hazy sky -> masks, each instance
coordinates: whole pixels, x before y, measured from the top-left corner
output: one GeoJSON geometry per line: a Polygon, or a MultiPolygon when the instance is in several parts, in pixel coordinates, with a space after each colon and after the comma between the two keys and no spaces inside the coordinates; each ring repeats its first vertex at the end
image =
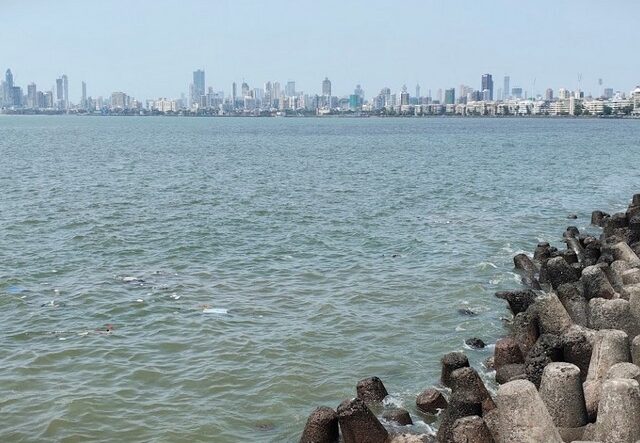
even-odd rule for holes
{"type": "Polygon", "coordinates": [[[17,84],[24,87],[34,80],[40,89],[49,89],[63,72],[69,76],[71,100],[78,101],[81,80],[87,81],[89,96],[107,95],[120,90],[141,99],[187,93],[193,69],[205,68],[207,86],[230,93],[231,82],[246,80],[252,88],[260,86],[267,80],[296,80],[297,90],[313,93],[321,91],[321,82],[327,75],[332,81],[335,95],[349,94],[359,82],[369,98],[386,85],[396,91],[405,83],[412,95],[417,81],[424,92],[466,84],[479,89],[481,73],[493,73],[496,92],[505,74],[511,75],[511,84],[527,90],[542,93],[547,87],[576,89],[580,72],[583,90],[599,94],[605,85],[627,92],[640,83],[639,31],[640,0],[540,0],[532,1],[496,0],[386,1],[366,0],[285,0],[265,1],[231,0],[110,0],[106,1],[42,0],[0,0],[0,70],[12,69],[17,84]]]}

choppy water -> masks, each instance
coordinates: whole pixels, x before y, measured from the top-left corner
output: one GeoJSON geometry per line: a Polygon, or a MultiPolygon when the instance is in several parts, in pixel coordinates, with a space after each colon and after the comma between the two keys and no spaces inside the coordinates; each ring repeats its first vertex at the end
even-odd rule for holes
{"type": "MultiPolygon", "coordinates": [[[[476,335],[491,343],[501,334],[504,306],[492,293],[517,285],[510,258],[518,251],[531,251],[539,239],[558,243],[568,223],[585,229],[591,209],[622,210],[633,192],[639,192],[640,121],[514,119],[235,119],[0,117],[0,441],[270,441],[295,442],[311,409],[320,404],[334,406],[354,393],[356,380],[369,375],[381,376],[396,402],[412,410],[416,393],[437,381],[441,354],[463,348],[463,339],[476,335]],[[462,316],[459,308],[476,310],[478,316],[462,316]],[[578,220],[566,220],[567,213],[577,213],[578,220]]],[[[473,361],[480,362],[492,352],[467,350],[473,361]]]]}

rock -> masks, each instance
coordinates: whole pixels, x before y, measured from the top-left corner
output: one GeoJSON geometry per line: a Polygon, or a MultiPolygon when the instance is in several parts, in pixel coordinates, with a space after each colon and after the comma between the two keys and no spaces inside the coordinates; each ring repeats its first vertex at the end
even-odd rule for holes
{"type": "Polygon", "coordinates": [[[562,334],[571,327],[573,323],[567,311],[555,293],[547,293],[537,298],[534,305],[537,314],[539,329],[542,334],[553,334],[558,335],[562,334]]]}
{"type": "Polygon", "coordinates": [[[577,366],[580,370],[581,380],[584,382],[586,378],[590,362],[592,351],[592,344],[583,328],[577,327],[574,326],[561,337],[561,339],[563,346],[563,360],[564,360],[577,366]]]}
{"type": "Polygon", "coordinates": [[[534,260],[540,262],[544,262],[549,259],[551,255],[551,251],[550,246],[548,242],[539,242],[534,252],[534,260]]]}
{"type": "Polygon", "coordinates": [[[622,331],[616,330],[601,330],[597,332],[586,380],[583,384],[583,388],[589,421],[593,421],[596,417],[599,403],[602,385],[610,368],[617,363],[628,362],[630,359],[629,342],[627,334],[622,331]]]}
{"type": "Polygon", "coordinates": [[[629,343],[627,334],[622,331],[616,330],[601,330],[596,333],[596,339],[594,345],[587,377],[587,380],[603,380],[611,367],[616,363],[629,362],[630,358],[629,343]]]}
{"type": "Polygon", "coordinates": [[[465,316],[477,316],[478,314],[476,312],[469,308],[461,308],[457,310],[459,314],[465,316]]]}
{"type": "Polygon", "coordinates": [[[556,289],[561,285],[565,283],[571,283],[577,281],[580,277],[579,273],[566,262],[564,258],[560,257],[556,257],[548,260],[545,265],[548,278],[553,288],[556,289]]]}
{"type": "Polygon", "coordinates": [[[580,233],[577,227],[575,226],[571,226],[567,227],[564,234],[563,233],[563,237],[568,238],[575,238],[577,239],[579,237],[580,233]]]}
{"type": "Polygon", "coordinates": [[[633,340],[631,349],[632,361],[634,364],[640,366],[640,335],[636,336],[633,340]]]}
{"type": "Polygon", "coordinates": [[[528,353],[525,362],[525,371],[527,379],[533,383],[537,387],[541,386],[540,385],[544,369],[550,362],[562,360],[562,342],[559,337],[549,334],[543,334],[538,340],[528,353]]]}
{"type": "Polygon", "coordinates": [[[640,269],[636,268],[633,268],[623,272],[621,276],[622,277],[622,281],[624,285],[631,285],[640,283],[640,269]]]}
{"type": "Polygon", "coordinates": [[[491,396],[484,383],[475,369],[470,367],[465,367],[453,371],[450,377],[452,393],[458,394],[462,393],[464,398],[473,402],[479,402],[482,406],[482,415],[496,407],[491,396]]]}
{"type": "Polygon", "coordinates": [[[593,241],[589,240],[590,241],[585,240],[584,255],[584,261],[583,265],[588,266],[595,265],[598,261],[601,254],[600,243],[597,239],[593,239],[593,241]]]}
{"type": "Polygon", "coordinates": [[[387,390],[380,379],[374,376],[360,380],[357,384],[356,389],[357,393],[357,397],[367,403],[381,402],[388,394],[387,390]]]}
{"type": "Polygon", "coordinates": [[[632,316],[629,300],[619,299],[608,300],[600,298],[594,298],[589,303],[589,327],[596,330],[605,329],[618,329],[626,332],[631,337],[635,337],[635,331],[637,327],[632,316]]]}
{"type": "MultiPolygon", "coordinates": [[[[579,263],[584,263],[585,258],[584,249],[580,242],[577,238],[566,238],[565,240],[569,248],[574,252],[577,259],[579,263]]],[[[566,261],[566,256],[565,259],[566,261]]]]}
{"type": "Polygon", "coordinates": [[[576,214],[572,213],[571,213],[567,215],[567,219],[576,219],[579,217],[576,214]]]}
{"type": "Polygon", "coordinates": [[[350,400],[346,400],[338,406],[337,411],[341,433],[344,443],[386,443],[389,435],[384,427],[361,399],[357,398],[350,400]]]}
{"type": "Polygon", "coordinates": [[[629,379],[614,379],[605,381],[602,388],[602,397],[599,406],[599,411],[596,424],[596,438],[605,443],[633,443],[640,440],[640,387],[637,381],[629,379]]]}
{"type": "Polygon", "coordinates": [[[526,311],[535,300],[537,295],[534,291],[530,289],[524,290],[500,291],[495,293],[496,297],[507,301],[511,310],[514,315],[526,311]]]}
{"type": "Polygon", "coordinates": [[[485,345],[484,341],[479,338],[475,337],[471,337],[473,338],[466,339],[465,342],[466,345],[474,349],[481,349],[485,347],[485,345]]]}
{"type": "Polygon", "coordinates": [[[449,443],[453,442],[453,427],[456,421],[457,420],[464,417],[477,415],[478,416],[482,416],[482,408],[481,404],[473,399],[466,397],[464,392],[456,392],[454,391],[451,396],[449,404],[442,415],[442,419],[437,432],[437,441],[440,443],[449,443]]]}
{"type": "Polygon", "coordinates": [[[416,399],[416,405],[419,410],[425,413],[435,415],[441,410],[446,409],[448,405],[447,401],[444,396],[441,392],[433,388],[428,388],[419,394],[416,399]]]}
{"type": "Polygon", "coordinates": [[[572,364],[563,362],[553,362],[546,366],[543,373],[539,394],[546,406],[548,411],[557,427],[570,428],[576,428],[581,427],[587,424],[587,415],[584,396],[580,374],[580,369],[576,366],[572,364]]]}
{"type": "Polygon", "coordinates": [[[446,387],[450,387],[449,381],[451,372],[455,370],[460,368],[469,366],[469,362],[467,357],[461,352],[451,352],[444,355],[441,361],[442,365],[441,379],[441,383],[446,387]]]}
{"type": "Polygon", "coordinates": [[[608,266],[602,268],[605,274],[611,285],[616,292],[620,292],[623,288],[624,284],[622,274],[630,268],[627,262],[622,260],[615,260],[608,266]]]}
{"type": "Polygon", "coordinates": [[[522,277],[522,282],[527,286],[529,286],[535,289],[540,289],[540,285],[535,276],[537,272],[537,268],[533,261],[525,254],[517,254],[513,259],[515,268],[521,273],[522,277]]]}
{"type": "Polygon", "coordinates": [[[610,215],[602,211],[597,210],[592,212],[591,220],[591,224],[601,227],[602,227],[606,218],[610,217],[610,215]]]}
{"type": "Polygon", "coordinates": [[[557,289],[557,296],[560,301],[566,310],[572,322],[578,325],[587,327],[588,321],[588,307],[586,299],[583,297],[579,288],[579,282],[574,283],[564,284],[557,289]]]}
{"type": "Polygon", "coordinates": [[[614,236],[619,238],[625,234],[622,234],[628,225],[628,221],[625,213],[615,213],[610,217],[604,220],[603,225],[603,234],[604,238],[608,238],[614,236]]]}
{"type": "Polygon", "coordinates": [[[339,438],[338,419],[338,415],[334,410],[328,407],[317,407],[310,415],[307,421],[299,443],[337,443],[339,438]]]}
{"type": "MultiPolygon", "coordinates": [[[[566,262],[570,265],[575,268],[575,265],[579,263],[580,261],[575,251],[571,249],[565,249],[567,250],[560,251],[560,257],[564,258],[566,262]]],[[[577,240],[575,239],[570,239],[573,240],[577,242],[577,240]]]]}
{"type": "Polygon", "coordinates": [[[525,364],[508,364],[499,368],[496,372],[495,379],[498,384],[503,384],[516,379],[525,379],[526,377],[525,364]]]}
{"type": "Polygon", "coordinates": [[[500,439],[501,443],[543,442],[548,443],[562,443],[562,439],[534,385],[530,382],[525,380],[516,380],[500,386],[496,399],[499,421],[500,439]]]}
{"type": "Polygon", "coordinates": [[[610,368],[606,376],[606,380],[617,379],[630,379],[635,380],[640,383],[640,367],[632,363],[617,363],[610,368]]]}
{"type": "Polygon", "coordinates": [[[433,436],[426,434],[416,434],[405,433],[401,434],[394,435],[391,439],[389,443],[431,443],[435,442],[435,438],[433,436]]]}
{"type": "Polygon", "coordinates": [[[452,438],[453,443],[493,443],[493,438],[483,419],[478,416],[471,416],[458,419],[453,424],[452,438]]]}
{"type": "Polygon", "coordinates": [[[493,356],[489,356],[483,363],[483,366],[488,370],[495,370],[495,363],[494,358],[493,356]]]}
{"type": "Polygon", "coordinates": [[[500,339],[496,342],[494,353],[494,365],[496,369],[508,364],[523,363],[524,359],[519,346],[515,339],[508,337],[500,339]]]}
{"type": "Polygon", "coordinates": [[[630,247],[624,242],[618,242],[611,247],[612,254],[615,260],[623,260],[627,262],[632,267],[640,267],[640,259],[630,247]]]}
{"type": "Polygon", "coordinates": [[[581,280],[584,286],[584,297],[588,300],[599,297],[602,298],[610,299],[614,298],[616,294],[614,290],[601,267],[597,265],[593,265],[585,268],[582,272],[581,280]]]}
{"type": "Polygon", "coordinates": [[[537,340],[539,336],[539,331],[537,315],[533,310],[528,310],[528,311],[517,314],[514,318],[510,326],[511,335],[517,342],[521,350],[523,355],[526,355],[537,340]]]}
{"type": "Polygon", "coordinates": [[[397,424],[402,426],[409,425],[413,424],[411,417],[408,411],[402,408],[391,408],[393,409],[388,409],[383,412],[382,417],[383,419],[397,424]]]}

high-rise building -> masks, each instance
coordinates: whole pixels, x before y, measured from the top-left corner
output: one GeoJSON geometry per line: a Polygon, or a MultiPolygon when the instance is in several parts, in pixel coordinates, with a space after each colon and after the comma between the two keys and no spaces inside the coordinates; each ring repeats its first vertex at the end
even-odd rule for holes
{"type": "Polygon", "coordinates": [[[86,84],[83,80],[82,85],[82,89],[81,104],[81,108],[83,109],[87,109],[87,99],[86,88],[86,84]]]}
{"type": "Polygon", "coordinates": [[[68,78],[66,74],[62,74],[63,88],[63,105],[65,110],[69,109],[69,104],[68,93],[69,87],[68,82],[68,78]]]}
{"type": "Polygon", "coordinates": [[[296,95],[295,81],[288,81],[285,87],[285,95],[288,97],[292,97],[296,95]]]}
{"type": "Polygon", "coordinates": [[[191,106],[197,105],[200,106],[202,98],[205,94],[205,74],[204,70],[199,69],[193,72],[193,82],[190,88],[190,94],[191,106]]]}
{"type": "Polygon", "coordinates": [[[32,83],[27,86],[27,107],[30,108],[36,108],[38,107],[37,98],[37,91],[36,84],[32,83]]]}
{"type": "Polygon", "coordinates": [[[409,105],[409,94],[406,85],[403,85],[400,96],[400,106],[409,105]]]}
{"type": "Polygon", "coordinates": [[[545,100],[548,101],[552,101],[553,99],[553,91],[551,88],[547,88],[545,92],[545,100]]]}
{"type": "Polygon", "coordinates": [[[455,104],[455,88],[445,89],[445,94],[444,103],[447,104],[455,104]]]}
{"type": "Polygon", "coordinates": [[[361,101],[364,101],[364,90],[362,89],[360,84],[357,84],[356,89],[355,87],[354,94],[355,94],[359,96],[361,101]]]}
{"type": "Polygon", "coordinates": [[[421,95],[421,89],[419,84],[416,84],[415,91],[415,97],[418,99],[420,99],[421,95]]]}
{"type": "Polygon", "coordinates": [[[488,100],[493,100],[493,92],[494,88],[492,76],[491,74],[483,74],[481,80],[481,91],[483,91],[483,96],[486,96],[488,100]],[[485,94],[484,91],[488,91],[488,94],[485,94]]]}
{"type": "Polygon", "coordinates": [[[508,76],[504,76],[503,85],[503,91],[504,97],[503,95],[503,100],[508,100],[510,97],[510,77],[508,76]]]}
{"type": "Polygon", "coordinates": [[[246,97],[250,96],[250,88],[249,86],[244,80],[241,86],[241,91],[243,99],[246,97]]]}
{"type": "Polygon", "coordinates": [[[328,78],[326,76],[322,83],[322,95],[326,97],[330,97],[332,93],[331,88],[331,82],[328,78]]]}
{"type": "Polygon", "coordinates": [[[513,87],[511,91],[511,95],[512,97],[517,99],[521,99],[523,95],[523,91],[521,87],[513,87]]]}
{"type": "Polygon", "coordinates": [[[59,109],[64,109],[64,98],[63,83],[63,79],[61,78],[57,78],[56,81],[56,107],[59,109]]]}
{"type": "Polygon", "coordinates": [[[603,94],[606,99],[609,99],[613,98],[614,94],[614,92],[613,88],[605,88],[604,90],[604,94],[603,94]]]}
{"type": "Polygon", "coordinates": [[[10,69],[7,69],[5,73],[5,80],[3,84],[3,100],[4,104],[10,106],[14,104],[13,90],[14,84],[13,75],[10,69]]]}

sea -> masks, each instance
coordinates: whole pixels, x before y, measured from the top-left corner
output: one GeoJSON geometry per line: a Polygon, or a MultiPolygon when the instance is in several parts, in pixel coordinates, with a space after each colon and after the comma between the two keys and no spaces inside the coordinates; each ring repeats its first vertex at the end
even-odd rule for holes
{"type": "Polygon", "coordinates": [[[430,432],[438,419],[420,414],[415,407],[415,395],[438,382],[442,354],[463,350],[491,387],[491,373],[482,368],[509,317],[505,302],[494,297],[495,292],[520,286],[511,257],[520,252],[531,253],[540,240],[562,248],[562,234],[567,226],[598,234],[590,222],[591,210],[621,211],[640,188],[640,120],[521,118],[201,118],[160,117],[0,116],[0,441],[209,442],[297,442],[310,412],[319,405],[334,407],[354,394],[358,379],[380,376],[390,393],[383,406],[408,408],[415,423],[403,431],[430,432]],[[484,350],[469,349],[464,342],[474,336],[488,343],[484,350]]]}

